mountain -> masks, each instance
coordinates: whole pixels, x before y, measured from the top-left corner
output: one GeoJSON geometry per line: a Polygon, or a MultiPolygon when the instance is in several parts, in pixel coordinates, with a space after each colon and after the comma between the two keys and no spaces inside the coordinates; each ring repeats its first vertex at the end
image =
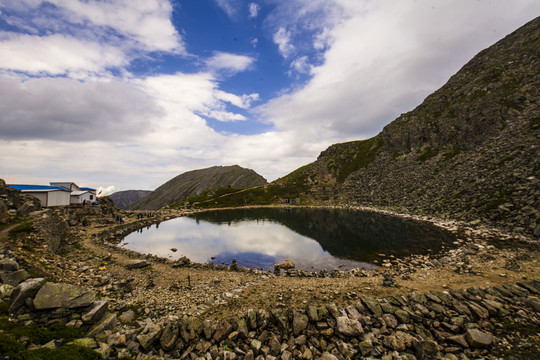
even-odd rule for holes
{"type": "Polygon", "coordinates": [[[152,191],[146,190],[128,190],[116,192],[108,196],[113,200],[116,207],[122,209],[126,209],[130,205],[147,195],[153,192],[152,191]]]}
{"type": "Polygon", "coordinates": [[[297,203],[330,203],[384,207],[406,212],[431,215],[492,225],[540,237],[540,18],[536,18],[476,56],[461,69],[441,88],[429,96],[415,109],[398,117],[373,138],[333,145],[321,153],[317,160],[274,182],[265,188],[276,194],[282,189],[287,189],[287,200],[275,195],[270,202],[291,201],[297,203]]]}
{"type": "Polygon", "coordinates": [[[244,168],[237,165],[230,166],[216,166],[204,169],[190,171],[179,175],[157,188],[155,191],[129,206],[133,209],[155,210],[184,199],[191,195],[195,195],[208,190],[219,188],[245,188],[266,185],[267,181],[253,170],[244,168]]]}

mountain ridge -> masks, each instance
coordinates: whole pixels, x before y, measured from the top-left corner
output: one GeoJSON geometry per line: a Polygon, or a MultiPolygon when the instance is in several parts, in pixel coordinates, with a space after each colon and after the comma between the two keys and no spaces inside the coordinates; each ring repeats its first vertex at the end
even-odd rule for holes
{"type": "Polygon", "coordinates": [[[225,187],[242,188],[263,185],[267,184],[267,180],[253,170],[234,165],[229,166],[215,166],[203,169],[192,170],[178,175],[160,186],[150,194],[129,205],[129,209],[146,210],[156,210],[160,208],[180,201],[192,195],[198,194],[205,191],[217,188],[225,187]]]}
{"type": "MultiPolygon", "coordinates": [[[[391,208],[396,210],[497,226],[518,233],[540,237],[540,163],[540,18],[531,21],[479,53],[465,65],[440,88],[427,97],[414,109],[398,117],[373,138],[332,145],[321,153],[317,160],[298,169],[267,186],[267,192],[280,193],[279,188],[288,190],[287,203],[357,205],[391,208]]],[[[284,202],[283,197],[266,195],[269,203],[284,202]]],[[[230,206],[234,203],[230,198],[226,205],[230,206]]],[[[247,193],[238,201],[248,198],[247,193]]]]}

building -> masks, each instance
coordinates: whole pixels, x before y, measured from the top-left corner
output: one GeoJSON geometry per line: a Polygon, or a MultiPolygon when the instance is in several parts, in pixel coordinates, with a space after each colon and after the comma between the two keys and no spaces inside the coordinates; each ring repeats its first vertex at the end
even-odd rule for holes
{"type": "Polygon", "coordinates": [[[92,203],[96,201],[96,190],[87,187],[83,188],[79,187],[79,186],[72,182],[50,182],[50,186],[56,186],[70,191],[71,195],[70,204],[83,204],[83,202],[92,203]]]}
{"type": "Polygon", "coordinates": [[[70,205],[71,197],[71,192],[63,188],[55,186],[37,185],[30,185],[8,184],[9,187],[19,190],[23,193],[31,195],[39,199],[43,207],[61,206],[65,206],[70,205]]]}
{"type": "Polygon", "coordinates": [[[31,195],[39,199],[43,207],[64,206],[68,206],[72,204],[94,203],[97,199],[95,189],[85,187],[81,188],[72,182],[51,182],[49,186],[45,185],[32,185],[10,184],[7,185],[22,192],[23,193],[31,195]]]}

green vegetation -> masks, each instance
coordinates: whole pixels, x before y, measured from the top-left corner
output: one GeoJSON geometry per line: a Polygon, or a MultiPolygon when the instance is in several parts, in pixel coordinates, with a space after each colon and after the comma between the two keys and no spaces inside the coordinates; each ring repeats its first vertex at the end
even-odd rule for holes
{"type": "Polygon", "coordinates": [[[344,181],[351,173],[367,166],[374,161],[379,153],[382,142],[379,136],[375,136],[375,137],[365,140],[350,142],[336,145],[340,151],[337,155],[331,157],[332,164],[330,168],[337,176],[340,181],[344,181]]]}
{"type": "Polygon", "coordinates": [[[443,157],[447,160],[449,160],[456,156],[457,155],[462,151],[461,148],[457,147],[455,148],[444,153],[443,152],[443,157]]]}
{"type": "Polygon", "coordinates": [[[33,230],[32,225],[30,222],[26,222],[17,226],[9,231],[8,236],[12,239],[16,238],[19,234],[27,234],[32,232],[33,230]]]}
{"type": "Polygon", "coordinates": [[[29,326],[18,326],[8,320],[7,316],[0,316],[0,327],[3,331],[0,335],[0,357],[11,359],[36,360],[40,359],[57,360],[98,360],[103,359],[100,354],[88,348],[74,345],[63,345],[55,349],[43,348],[32,350],[26,350],[25,346],[16,340],[22,337],[27,337],[30,344],[43,345],[55,339],[62,339],[64,344],[77,338],[85,336],[79,329],[68,327],[66,325],[59,323],[54,324],[46,328],[35,325],[29,326]]]}
{"type": "Polygon", "coordinates": [[[431,147],[427,147],[424,151],[418,158],[419,161],[423,162],[428,160],[438,155],[438,152],[431,149],[431,147]]]}

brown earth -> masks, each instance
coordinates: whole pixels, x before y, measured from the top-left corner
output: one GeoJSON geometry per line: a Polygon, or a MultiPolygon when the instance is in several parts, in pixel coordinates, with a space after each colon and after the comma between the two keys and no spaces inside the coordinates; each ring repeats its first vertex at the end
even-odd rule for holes
{"type": "MultiPolygon", "coordinates": [[[[57,282],[67,282],[93,288],[102,297],[111,301],[111,309],[142,308],[148,316],[168,316],[199,313],[210,319],[227,318],[243,314],[249,309],[270,309],[278,307],[303,308],[307,305],[335,303],[340,306],[356,303],[358,297],[365,296],[379,297],[404,294],[414,291],[423,292],[433,290],[441,291],[473,287],[486,287],[528,279],[540,279],[539,254],[538,243],[523,237],[518,238],[504,234],[495,229],[477,228],[469,224],[426,219],[457,233],[462,240],[459,246],[444,253],[430,256],[414,256],[403,260],[391,259],[385,260],[383,266],[373,271],[363,270],[360,277],[352,276],[335,278],[329,277],[322,278],[282,276],[276,277],[272,273],[242,269],[238,271],[212,269],[208,266],[194,264],[184,267],[173,267],[174,263],[167,260],[148,257],[105,243],[95,236],[107,229],[117,228],[117,224],[103,224],[99,216],[89,217],[91,225],[71,227],[71,232],[77,240],[60,254],[53,254],[35,232],[16,237],[1,236],[0,241],[11,248],[16,254],[19,261],[29,270],[57,282]],[[145,258],[151,266],[129,270],[126,265],[138,258],[145,258]],[[394,286],[382,286],[384,273],[392,275],[394,286]]],[[[125,212],[126,224],[146,224],[143,220],[137,220],[137,212],[125,212]]],[[[182,216],[181,211],[166,216],[182,216]]]]}

